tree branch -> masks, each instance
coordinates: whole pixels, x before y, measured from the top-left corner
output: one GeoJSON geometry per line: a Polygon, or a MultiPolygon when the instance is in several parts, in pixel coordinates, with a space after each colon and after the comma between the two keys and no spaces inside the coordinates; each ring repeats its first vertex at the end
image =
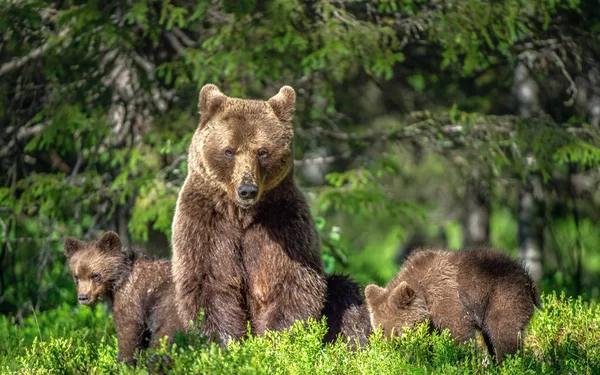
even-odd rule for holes
{"type": "Polygon", "coordinates": [[[191,47],[195,45],[196,44],[194,40],[193,40],[188,36],[180,29],[177,27],[173,27],[173,32],[186,46],[191,47]]]}
{"type": "Polygon", "coordinates": [[[179,55],[183,57],[187,56],[187,50],[186,52],[185,48],[173,33],[169,32],[165,32],[165,36],[169,42],[170,44],[177,53],[179,55]]]}
{"type": "Polygon", "coordinates": [[[38,58],[42,56],[50,49],[56,45],[65,37],[66,37],[70,30],[70,28],[65,28],[59,32],[56,38],[49,40],[42,45],[30,51],[28,54],[18,58],[16,58],[4,64],[0,68],[0,77],[6,74],[15,69],[22,67],[30,61],[38,58]]]}
{"type": "Polygon", "coordinates": [[[422,138],[426,138],[434,140],[440,138],[449,138],[460,143],[465,143],[468,139],[479,138],[485,135],[493,134],[511,137],[517,130],[517,123],[523,120],[533,127],[542,126],[552,126],[565,132],[579,136],[585,136],[598,139],[600,135],[588,128],[570,127],[566,124],[558,124],[547,118],[532,118],[524,119],[518,116],[511,115],[471,116],[468,120],[462,121],[453,120],[450,116],[445,114],[436,116],[425,113],[414,113],[403,127],[384,133],[378,133],[356,134],[316,127],[308,131],[313,136],[325,136],[332,139],[349,142],[399,141],[422,138]]]}

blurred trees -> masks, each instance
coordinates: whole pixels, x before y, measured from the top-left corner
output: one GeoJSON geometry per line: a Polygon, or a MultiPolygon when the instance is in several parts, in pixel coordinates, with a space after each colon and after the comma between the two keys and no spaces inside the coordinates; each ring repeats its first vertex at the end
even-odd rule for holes
{"type": "Polygon", "coordinates": [[[600,273],[600,70],[600,8],[597,1],[442,0],[320,1],[83,1],[8,0],[0,5],[0,189],[0,313],[27,311],[30,306],[45,307],[71,296],[60,250],[65,235],[91,239],[105,229],[117,230],[126,244],[143,243],[152,253],[166,255],[175,200],[186,173],[186,149],[197,122],[197,94],[203,84],[214,81],[228,95],[268,99],[282,84],[291,84],[298,93],[296,124],[298,178],[310,197],[322,236],[327,267],[351,272],[362,281],[382,281],[396,270],[392,262],[401,239],[419,231],[431,239],[445,237],[450,247],[488,242],[520,254],[538,279],[545,273],[547,287],[573,287],[573,293],[599,294],[588,287],[600,273]]]}

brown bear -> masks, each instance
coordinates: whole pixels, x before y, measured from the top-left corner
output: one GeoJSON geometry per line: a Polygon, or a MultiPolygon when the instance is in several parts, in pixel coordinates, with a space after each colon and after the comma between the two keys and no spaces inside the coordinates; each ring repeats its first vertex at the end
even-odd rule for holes
{"type": "Polygon", "coordinates": [[[64,251],[76,285],[79,304],[92,306],[104,297],[111,302],[117,331],[118,345],[118,359],[133,363],[135,350],[145,350],[149,345],[156,346],[160,339],[166,336],[172,341],[174,333],[182,328],[174,308],[174,288],[171,278],[171,261],[149,259],[136,252],[125,253],[121,249],[120,237],[114,232],[108,231],[97,241],[86,242],[70,237],[64,241],[64,251]]]}
{"type": "Polygon", "coordinates": [[[540,307],[540,300],[533,281],[521,265],[500,252],[483,248],[474,248],[461,251],[435,250],[422,250],[410,256],[397,276],[384,289],[372,284],[366,287],[365,294],[373,328],[382,327],[386,335],[401,334],[404,327],[411,328],[416,324],[428,319],[434,329],[442,330],[448,328],[457,342],[464,342],[474,338],[476,329],[480,330],[491,356],[495,353],[499,363],[503,361],[506,355],[515,353],[519,347],[526,326],[533,315],[535,307],[540,307]]]}
{"type": "Polygon", "coordinates": [[[286,85],[274,96],[267,101],[251,100],[226,97],[214,84],[207,84],[201,90],[198,103],[201,119],[190,144],[188,159],[188,175],[179,194],[172,228],[173,272],[176,294],[176,307],[183,324],[195,323],[201,310],[205,311],[200,333],[217,336],[220,340],[237,339],[246,334],[248,321],[253,333],[261,334],[266,330],[281,330],[292,325],[295,320],[303,320],[310,317],[318,319],[323,307],[326,290],[319,240],[306,200],[294,181],[294,141],[292,124],[295,102],[295,91],[286,85]]]}
{"type": "Polygon", "coordinates": [[[328,330],[324,337],[323,343],[330,343],[342,338],[353,348],[365,346],[372,331],[369,313],[363,300],[360,293],[358,284],[345,275],[337,275],[335,274],[326,276],[327,288],[327,295],[322,315],[326,317],[328,330]]]}

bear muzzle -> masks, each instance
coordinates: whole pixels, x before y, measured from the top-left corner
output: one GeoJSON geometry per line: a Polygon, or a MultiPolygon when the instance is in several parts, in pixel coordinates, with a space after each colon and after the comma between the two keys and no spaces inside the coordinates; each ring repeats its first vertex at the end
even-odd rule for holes
{"type": "Polygon", "coordinates": [[[78,293],[78,302],[81,304],[86,305],[90,304],[91,300],[87,294],[80,293],[79,295],[78,293]]]}
{"type": "Polygon", "coordinates": [[[242,201],[242,202],[251,204],[254,199],[258,196],[259,189],[257,185],[255,184],[244,183],[238,187],[237,192],[238,196],[242,201]]]}

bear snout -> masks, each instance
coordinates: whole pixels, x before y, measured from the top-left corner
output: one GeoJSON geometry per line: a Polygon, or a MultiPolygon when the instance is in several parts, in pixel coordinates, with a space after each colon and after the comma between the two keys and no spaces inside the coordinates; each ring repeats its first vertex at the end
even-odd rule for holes
{"type": "Polygon", "coordinates": [[[78,298],[79,303],[84,304],[84,305],[89,303],[90,301],[89,296],[86,294],[80,294],[79,293],[78,298]]]}
{"type": "Polygon", "coordinates": [[[243,200],[251,200],[256,198],[258,194],[258,186],[254,184],[248,184],[244,183],[238,187],[238,196],[243,200]]]}

